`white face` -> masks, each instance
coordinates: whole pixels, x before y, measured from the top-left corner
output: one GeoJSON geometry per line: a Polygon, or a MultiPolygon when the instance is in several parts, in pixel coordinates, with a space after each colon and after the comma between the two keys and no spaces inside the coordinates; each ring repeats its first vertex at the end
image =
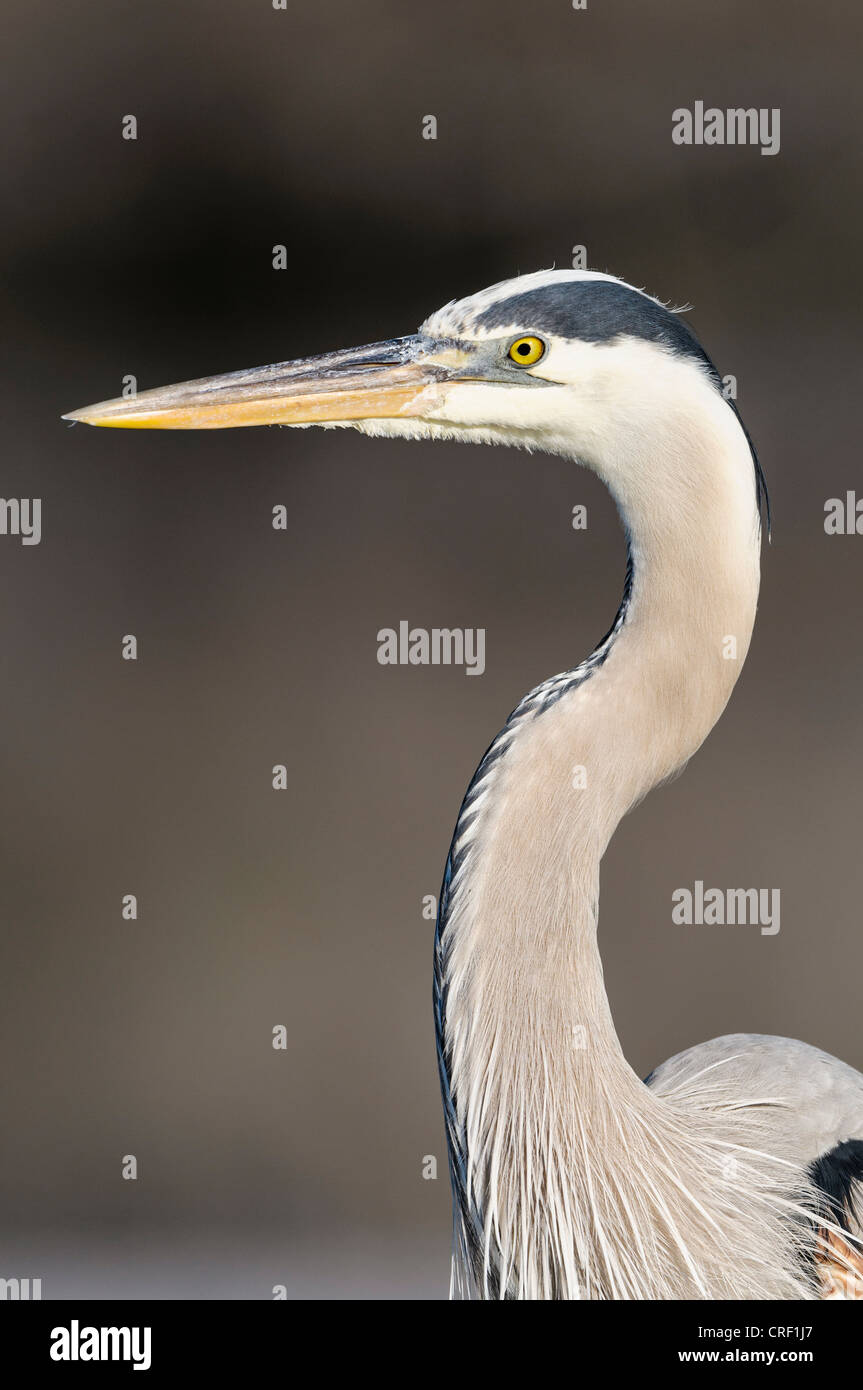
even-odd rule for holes
{"type": "Polygon", "coordinates": [[[741,432],[709,372],[683,322],[661,302],[611,276],[576,270],[538,272],[507,281],[438,310],[421,326],[420,337],[441,346],[440,361],[462,357],[466,370],[463,378],[443,381],[424,390],[409,413],[419,420],[364,421],[357,426],[366,433],[403,434],[504,443],[563,454],[590,466],[617,488],[628,471],[636,482],[645,465],[645,445],[650,438],[659,446],[691,433],[695,419],[710,419],[721,434],[741,432]],[[521,340],[540,344],[536,360],[522,360],[521,340]]]}
{"type": "Polygon", "coordinates": [[[533,366],[513,365],[511,381],[483,380],[445,383],[440,389],[439,399],[431,404],[426,419],[447,422],[465,429],[482,428],[511,432],[515,444],[521,434],[539,444],[565,429],[570,432],[590,401],[612,389],[615,349],[562,339],[549,333],[540,334],[527,327],[490,339],[475,340],[480,351],[496,344],[502,353],[523,342],[542,342],[543,354],[533,366]]]}
{"type": "MultiPolygon", "coordinates": [[[[499,375],[508,378],[451,380],[428,384],[416,399],[409,418],[369,419],[354,424],[362,432],[374,435],[461,439],[467,442],[501,443],[569,456],[597,471],[608,482],[619,487],[622,473],[643,471],[647,445],[654,456],[658,444],[682,432],[684,436],[697,418],[707,416],[720,432],[739,432],[739,425],[705,370],[696,361],[680,357],[661,344],[624,336],[605,343],[577,341],[525,327],[481,337],[459,336],[468,358],[502,354],[524,339],[542,342],[542,355],[530,366],[514,365],[499,375]]],[[[451,348],[431,357],[444,363],[459,349],[451,348]]]]}

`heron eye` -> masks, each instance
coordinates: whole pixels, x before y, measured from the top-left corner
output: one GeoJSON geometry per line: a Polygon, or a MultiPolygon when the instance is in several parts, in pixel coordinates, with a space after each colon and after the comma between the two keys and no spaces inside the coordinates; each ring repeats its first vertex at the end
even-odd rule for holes
{"type": "Polygon", "coordinates": [[[546,348],[542,340],[534,336],[525,336],[517,339],[509,346],[508,355],[511,360],[522,366],[530,366],[537,362],[544,355],[546,348]]]}

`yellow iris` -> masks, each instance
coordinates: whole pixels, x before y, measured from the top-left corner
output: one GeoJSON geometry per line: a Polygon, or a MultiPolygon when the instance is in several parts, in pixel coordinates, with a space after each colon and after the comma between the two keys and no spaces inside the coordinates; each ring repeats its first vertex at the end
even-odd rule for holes
{"type": "Polygon", "coordinates": [[[512,343],[508,351],[510,359],[522,366],[530,366],[537,362],[543,355],[545,351],[545,345],[542,340],[534,336],[525,336],[517,339],[512,343]]]}

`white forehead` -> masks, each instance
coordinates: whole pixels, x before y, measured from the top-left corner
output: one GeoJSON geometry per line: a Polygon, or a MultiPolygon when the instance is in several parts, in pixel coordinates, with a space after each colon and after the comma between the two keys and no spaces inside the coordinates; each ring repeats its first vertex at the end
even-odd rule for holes
{"type": "MultiPolygon", "coordinates": [[[[436,336],[451,336],[468,335],[479,339],[501,336],[501,327],[489,329],[477,325],[476,321],[497,303],[533,290],[559,285],[595,282],[607,282],[626,288],[657,304],[662,302],[640,289],[613,275],[590,270],[559,270],[551,269],[521,275],[495,284],[461,300],[454,300],[431,314],[421,326],[420,332],[436,336]]],[[[514,329],[525,326],[514,322],[514,329]]]]}

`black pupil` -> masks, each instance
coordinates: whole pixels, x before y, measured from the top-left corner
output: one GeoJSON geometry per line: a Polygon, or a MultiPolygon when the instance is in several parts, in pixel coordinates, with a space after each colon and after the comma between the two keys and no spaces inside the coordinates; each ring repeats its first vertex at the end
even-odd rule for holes
{"type": "Polygon", "coordinates": [[[524,356],[529,355],[531,349],[531,345],[525,342],[518,345],[517,350],[518,354],[524,356]]]}

